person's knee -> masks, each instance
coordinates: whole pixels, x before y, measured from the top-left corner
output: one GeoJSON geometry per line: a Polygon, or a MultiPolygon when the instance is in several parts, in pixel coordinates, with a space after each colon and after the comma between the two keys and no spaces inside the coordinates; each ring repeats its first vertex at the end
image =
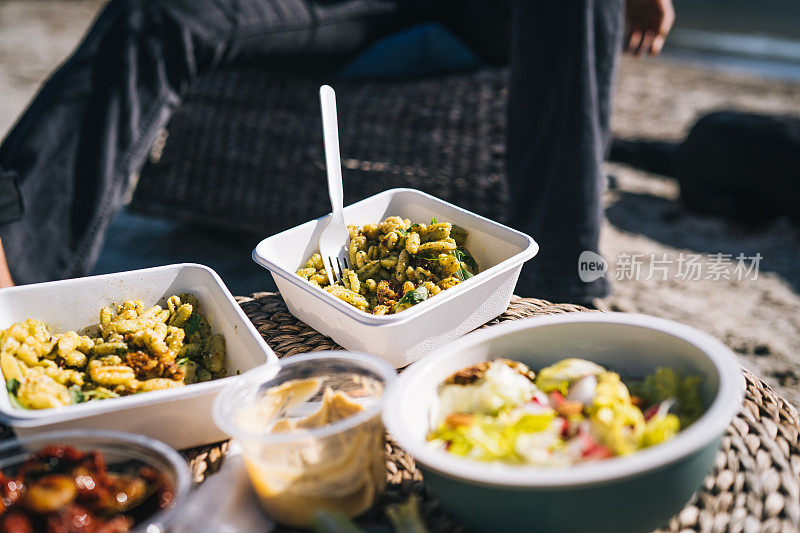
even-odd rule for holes
{"type": "Polygon", "coordinates": [[[98,24],[102,24],[117,31],[122,28],[127,30],[155,32],[164,27],[168,26],[174,30],[177,25],[185,24],[194,18],[202,8],[199,4],[193,8],[184,0],[110,0],[98,19],[98,24]]]}

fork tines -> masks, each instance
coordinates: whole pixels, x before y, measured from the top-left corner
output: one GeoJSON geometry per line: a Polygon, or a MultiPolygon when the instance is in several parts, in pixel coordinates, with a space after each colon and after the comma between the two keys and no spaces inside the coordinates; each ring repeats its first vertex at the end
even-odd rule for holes
{"type": "Polygon", "coordinates": [[[329,257],[328,256],[327,260],[334,275],[335,281],[339,281],[343,279],[343,269],[342,265],[344,265],[344,269],[348,269],[349,267],[347,260],[336,257],[335,264],[333,258],[329,257]]]}

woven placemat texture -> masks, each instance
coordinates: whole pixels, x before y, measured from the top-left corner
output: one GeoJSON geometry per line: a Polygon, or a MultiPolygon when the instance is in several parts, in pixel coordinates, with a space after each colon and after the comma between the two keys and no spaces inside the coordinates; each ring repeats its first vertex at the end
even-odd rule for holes
{"type": "MultiPolygon", "coordinates": [[[[713,470],[706,478],[703,487],[660,532],[800,532],[800,416],[795,408],[748,371],[742,370],[748,387],[742,409],[727,430],[713,470]]],[[[278,293],[258,293],[236,299],[279,358],[304,352],[341,348],[330,339],[312,329],[292,316],[278,293]]],[[[423,516],[432,531],[456,531],[463,530],[425,489],[424,480],[413,459],[388,437],[386,446],[387,470],[387,490],[377,505],[358,521],[363,525],[386,524],[385,505],[405,500],[411,494],[419,494],[423,516]]],[[[528,317],[588,310],[578,306],[528,298],[514,298],[507,311],[484,327],[504,321],[528,317]]],[[[201,481],[205,475],[218,469],[223,460],[227,444],[223,443],[184,453],[191,463],[195,479],[201,481]]]]}
{"type": "MultiPolygon", "coordinates": [[[[135,211],[227,228],[271,234],[326,214],[331,211],[325,181],[322,135],[318,93],[319,80],[290,77],[265,70],[236,68],[214,72],[195,83],[156,144],[139,180],[132,206],[135,211]]],[[[508,190],[504,163],[507,73],[497,68],[419,80],[363,81],[336,81],[345,199],[345,205],[390,188],[403,187],[417,188],[494,220],[507,220],[508,190]]]]}

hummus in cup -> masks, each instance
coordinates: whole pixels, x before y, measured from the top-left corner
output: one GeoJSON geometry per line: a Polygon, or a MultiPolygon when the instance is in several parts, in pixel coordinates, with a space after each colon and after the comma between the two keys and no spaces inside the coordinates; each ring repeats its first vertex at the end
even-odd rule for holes
{"type": "Polygon", "coordinates": [[[319,510],[338,511],[350,516],[357,516],[371,507],[385,486],[384,429],[380,416],[386,389],[395,378],[395,372],[387,363],[366,355],[343,352],[318,352],[283,359],[279,367],[267,366],[248,372],[221,392],[214,404],[214,418],[220,428],[241,442],[247,472],[262,505],[270,517],[283,524],[305,528],[319,510]]]}

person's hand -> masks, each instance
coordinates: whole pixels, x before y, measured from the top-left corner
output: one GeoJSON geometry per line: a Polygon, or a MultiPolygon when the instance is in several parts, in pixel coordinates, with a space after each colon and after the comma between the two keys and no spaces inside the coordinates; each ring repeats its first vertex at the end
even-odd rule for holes
{"type": "Polygon", "coordinates": [[[626,0],[626,22],[627,32],[625,40],[625,50],[639,56],[649,53],[651,55],[656,55],[660,53],[667,35],[674,23],[675,13],[672,0],[626,0]]]}

